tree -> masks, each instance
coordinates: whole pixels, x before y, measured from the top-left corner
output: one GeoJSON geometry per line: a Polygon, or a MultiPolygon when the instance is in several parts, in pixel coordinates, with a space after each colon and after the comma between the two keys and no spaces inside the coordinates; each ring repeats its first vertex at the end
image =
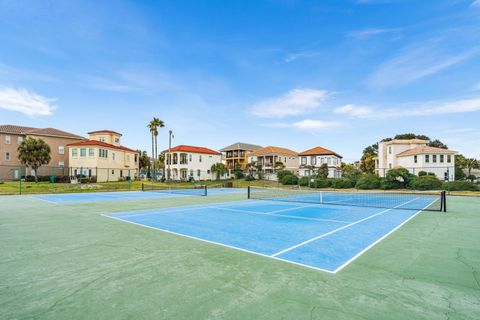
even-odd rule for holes
{"type": "Polygon", "coordinates": [[[49,163],[51,159],[51,151],[49,145],[43,140],[39,138],[27,137],[19,146],[17,149],[18,154],[18,158],[23,165],[30,167],[35,171],[35,181],[38,182],[38,176],[37,171],[41,166],[49,163]]]}
{"type": "Polygon", "coordinates": [[[363,153],[360,164],[360,169],[364,172],[369,173],[373,173],[375,169],[375,159],[374,159],[378,154],[378,143],[377,143],[367,147],[363,150],[363,153]]]}
{"type": "Polygon", "coordinates": [[[403,188],[407,188],[410,182],[415,176],[411,174],[408,170],[409,169],[401,168],[395,168],[397,169],[392,169],[387,172],[385,179],[387,184],[386,187],[390,189],[395,188],[397,185],[403,187],[403,188]]]}
{"type": "Polygon", "coordinates": [[[436,139],[434,140],[429,142],[428,145],[428,146],[433,147],[445,149],[448,149],[448,146],[440,141],[441,140],[436,139]]]}
{"type": "Polygon", "coordinates": [[[355,181],[359,179],[362,173],[355,165],[351,164],[341,163],[342,178],[350,179],[355,181]]]}
{"type": "Polygon", "coordinates": [[[138,150],[136,151],[140,152],[139,161],[139,169],[147,172],[147,176],[150,176],[151,172],[150,171],[151,162],[150,157],[148,157],[147,151],[142,151],[138,150]]]}
{"type": "Polygon", "coordinates": [[[158,118],[154,117],[149,123],[147,126],[150,130],[152,141],[152,157],[154,177],[156,175],[155,164],[156,159],[157,161],[158,155],[157,142],[158,132],[158,128],[160,128],[164,127],[164,122],[158,118]]]}
{"type": "Polygon", "coordinates": [[[274,163],[274,170],[275,172],[285,169],[285,165],[282,163],[284,162],[278,161],[274,163]]]}
{"type": "Polygon", "coordinates": [[[220,178],[220,176],[224,175],[227,173],[227,169],[225,165],[222,163],[216,163],[212,165],[211,170],[212,173],[216,174],[216,180],[219,180],[220,178]]]}
{"type": "Polygon", "coordinates": [[[258,179],[261,180],[263,179],[263,165],[260,163],[256,163],[255,167],[255,171],[256,169],[258,179]]]}
{"type": "Polygon", "coordinates": [[[321,165],[317,172],[317,177],[322,179],[326,179],[328,177],[329,171],[328,165],[324,163],[324,164],[321,165]]]}
{"type": "Polygon", "coordinates": [[[468,174],[470,177],[471,173],[471,170],[479,168],[479,164],[480,164],[478,160],[474,158],[466,158],[464,162],[464,168],[467,169],[468,174]]]}

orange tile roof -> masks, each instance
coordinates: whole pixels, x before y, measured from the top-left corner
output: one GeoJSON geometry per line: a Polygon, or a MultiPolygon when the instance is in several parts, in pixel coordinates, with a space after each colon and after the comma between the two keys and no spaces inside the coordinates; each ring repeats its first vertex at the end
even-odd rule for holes
{"type": "Polygon", "coordinates": [[[75,143],[70,144],[66,145],[70,147],[73,146],[99,146],[108,148],[115,149],[132,152],[136,153],[140,153],[141,152],[121,146],[117,146],[103,142],[95,140],[86,140],[88,141],[83,141],[75,143]]]}
{"type": "Polygon", "coordinates": [[[305,151],[299,154],[300,155],[334,155],[340,158],[344,158],[343,157],[336,153],[323,147],[318,146],[311,149],[305,151]]]}
{"type": "Polygon", "coordinates": [[[422,154],[434,154],[438,153],[449,154],[454,154],[458,152],[454,151],[435,147],[425,146],[420,146],[422,147],[417,147],[412,149],[406,150],[396,155],[399,156],[404,156],[422,154]]]}
{"type": "Polygon", "coordinates": [[[88,132],[88,134],[102,133],[115,134],[122,136],[122,134],[111,130],[100,130],[96,131],[88,132]]]}
{"type": "MultiPolygon", "coordinates": [[[[209,148],[192,146],[184,145],[180,145],[170,149],[170,151],[179,151],[196,153],[211,154],[217,155],[221,155],[221,153],[210,149],[209,148]]],[[[168,149],[163,151],[164,153],[169,152],[169,150],[168,149]]]]}
{"type": "Polygon", "coordinates": [[[271,146],[267,146],[267,147],[262,148],[255,151],[250,154],[256,156],[260,155],[273,154],[292,155],[297,155],[298,153],[289,149],[280,147],[271,146]]]}

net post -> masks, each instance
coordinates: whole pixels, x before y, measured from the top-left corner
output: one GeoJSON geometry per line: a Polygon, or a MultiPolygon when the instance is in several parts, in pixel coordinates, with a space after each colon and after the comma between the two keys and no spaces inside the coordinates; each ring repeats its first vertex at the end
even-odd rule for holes
{"type": "Polygon", "coordinates": [[[446,191],[442,191],[442,206],[443,212],[446,212],[447,211],[446,202],[446,191]]]}
{"type": "Polygon", "coordinates": [[[208,193],[207,189],[207,185],[204,185],[204,195],[207,196],[207,191],[208,193]]]}
{"type": "Polygon", "coordinates": [[[247,191],[247,198],[250,199],[251,199],[251,188],[252,187],[248,186],[247,191]]]}

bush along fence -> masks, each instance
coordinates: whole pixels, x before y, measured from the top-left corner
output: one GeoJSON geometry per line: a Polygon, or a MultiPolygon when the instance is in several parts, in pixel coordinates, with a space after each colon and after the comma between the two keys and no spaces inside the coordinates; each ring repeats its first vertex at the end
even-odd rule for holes
{"type": "Polygon", "coordinates": [[[102,185],[101,183],[108,182],[116,182],[116,184],[109,184],[108,189],[117,190],[130,190],[132,181],[138,179],[139,173],[137,169],[133,169],[74,167],[53,167],[43,166],[35,170],[34,168],[22,166],[0,166],[0,193],[10,193],[39,192],[46,191],[57,192],[62,191],[67,192],[76,189],[107,189],[107,184],[102,185]],[[36,181],[36,185],[31,183],[36,181]],[[13,192],[16,188],[18,192],[13,192]],[[5,191],[10,189],[12,192],[5,191]]]}
{"type": "Polygon", "coordinates": [[[445,171],[448,175],[451,168],[438,168],[437,166],[436,171],[420,170],[415,171],[411,168],[397,168],[384,171],[382,176],[374,173],[369,174],[358,172],[355,174],[346,175],[342,178],[320,178],[316,176],[302,177],[298,177],[293,173],[289,171],[279,171],[277,174],[278,180],[281,184],[285,185],[315,188],[323,188],[346,189],[354,188],[363,190],[374,189],[393,190],[397,189],[426,190],[466,191],[480,191],[479,185],[474,182],[466,180],[453,180],[454,176],[444,175],[445,171]],[[442,178],[448,178],[452,177],[452,180],[442,178]],[[438,174],[442,174],[439,179],[438,174]],[[416,171],[416,174],[411,173],[416,171]]]}

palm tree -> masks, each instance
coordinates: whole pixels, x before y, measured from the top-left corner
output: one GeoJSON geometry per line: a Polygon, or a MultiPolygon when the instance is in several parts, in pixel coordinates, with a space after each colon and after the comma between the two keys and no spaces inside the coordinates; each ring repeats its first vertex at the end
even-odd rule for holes
{"type": "Polygon", "coordinates": [[[216,174],[216,180],[219,180],[221,175],[223,175],[227,173],[227,171],[226,166],[222,163],[214,163],[211,168],[211,172],[216,174]]]}
{"type": "Polygon", "coordinates": [[[165,126],[163,121],[155,117],[149,122],[147,126],[150,130],[152,138],[152,150],[153,168],[154,178],[156,178],[156,168],[155,164],[158,157],[157,141],[158,133],[158,128],[161,128],[165,126]]]}
{"type": "Polygon", "coordinates": [[[23,165],[31,167],[35,173],[35,182],[39,181],[38,180],[38,175],[37,171],[41,166],[50,162],[51,158],[51,150],[49,145],[43,140],[39,138],[38,139],[30,137],[27,137],[19,146],[17,149],[18,154],[18,158],[23,165]]]}

